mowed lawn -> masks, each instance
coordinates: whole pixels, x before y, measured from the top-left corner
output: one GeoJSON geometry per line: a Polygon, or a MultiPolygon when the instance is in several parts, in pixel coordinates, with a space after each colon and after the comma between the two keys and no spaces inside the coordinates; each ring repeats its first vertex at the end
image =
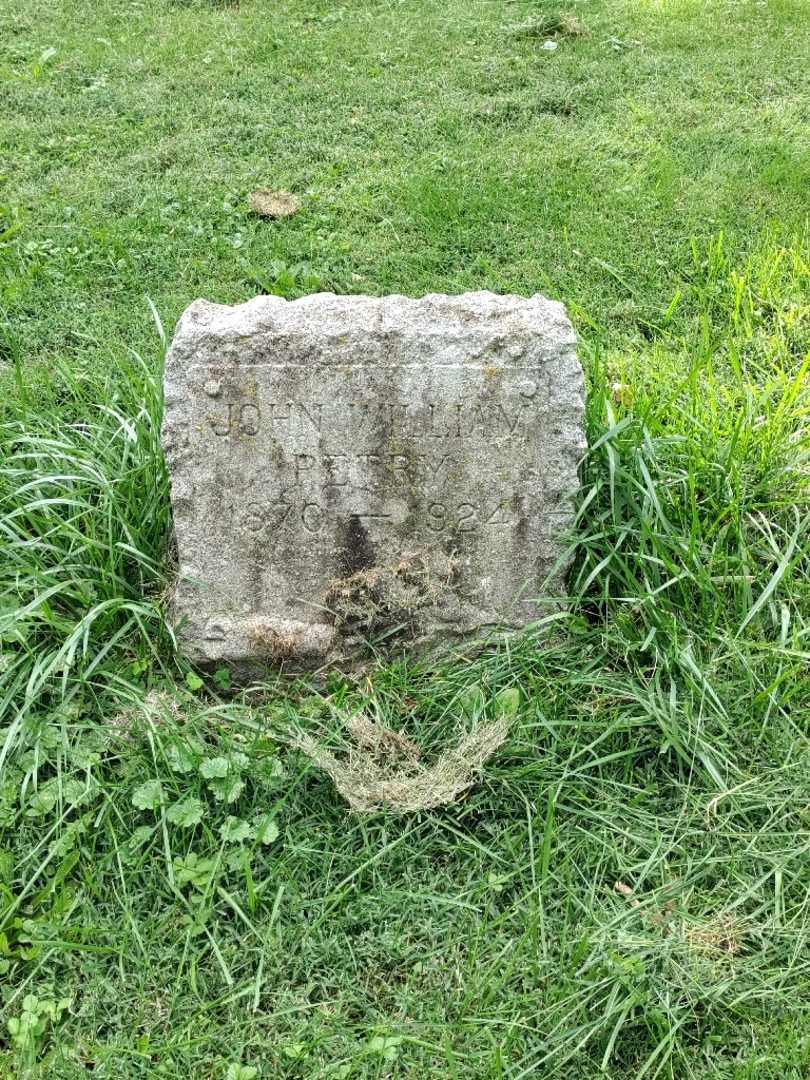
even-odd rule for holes
{"type": "Polygon", "coordinates": [[[805,0],[596,0],[551,4],[536,0],[0,1],[0,1073],[3,1077],[482,1078],[802,1080],[810,1074],[810,231],[810,10],[805,0]],[[525,635],[432,663],[371,657],[365,672],[310,681],[273,678],[246,694],[229,686],[229,673],[195,674],[175,654],[165,606],[173,565],[167,479],[159,447],[163,340],[193,298],[237,303],[263,291],[293,297],[316,291],[420,294],[481,288],[551,296],[569,305],[589,383],[588,437],[567,604],[525,635]],[[482,721],[508,716],[511,734],[474,789],[455,804],[426,813],[352,815],[325,775],[288,743],[291,729],[334,743],[358,712],[408,734],[430,759],[482,721]],[[297,194],[302,209],[282,222],[252,215],[247,198],[258,187],[297,194]]]}
{"type": "Polygon", "coordinates": [[[695,274],[690,242],[724,233],[730,249],[748,251],[773,224],[786,240],[805,220],[810,174],[806,70],[810,52],[810,20],[803,0],[696,2],[682,0],[570,3],[405,0],[212,3],[26,1],[3,5],[0,46],[3,98],[0,201],[6,226],[20,224],[11,249],[4,247],[4,304],[9,320],[7,350],[31,360],[69,359],[78,368],[94,367],[127,347],[154,353],[154,332],[145,297],[151,296],[168,328],[195,296],[234,303],[262,290],[419,293],[485,287],[524,294],[545,290],[595,319],[612,341],[631,341],[665,313],[672,297],[695,274]],[[276,227],[249,215],[246,195],[256,187],[288,189],[305,197],[304,212],[276,227]]]}

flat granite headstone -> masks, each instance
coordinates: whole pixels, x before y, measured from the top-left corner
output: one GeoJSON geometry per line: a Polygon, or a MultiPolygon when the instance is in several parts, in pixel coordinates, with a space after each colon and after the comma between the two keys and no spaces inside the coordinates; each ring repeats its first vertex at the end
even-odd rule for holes
{"type": "Polygon", "coordinates": [[[579,458],[583,450],[583,374],[575,353],[575,335],[562,304],[536,296],[529,299],[478,292],[455,296],[385,297],[314,295],[291,302],[265,295],[233,308],[197,300],[184,312],[167,358],[163,442],[170,469],[179,572],[173,603],[180,639],[187,656],[198,664],[229,664],[241,675],[272,666],[310,668],[349,659],[370,642],[414,649],[497,626],[522,627],[544,611],[535,598],[559,587],[560,573],[545,581],[563,551],[559,536],[571,524],[579,458]]]}

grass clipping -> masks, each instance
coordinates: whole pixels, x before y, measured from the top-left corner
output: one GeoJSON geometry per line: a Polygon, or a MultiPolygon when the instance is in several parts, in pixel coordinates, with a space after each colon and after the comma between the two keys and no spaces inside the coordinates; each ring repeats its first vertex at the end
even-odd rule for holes
{"type": "Polygon", "coordinates": [[[492,721],[482,721],[454,747],[444,751],[430,766],[423,765],[419,746],[400,733],[360,714],[345,722],[351,742],[346,758],[341,760],[307,734],[297,733],[291,742],[332,778],[337,789],[355,812],[370,812],[386,808],[405,813],[431,809],[451,803],[474,784],[484,766],[505,740],[510,725],[505,715],[492,721]]]}

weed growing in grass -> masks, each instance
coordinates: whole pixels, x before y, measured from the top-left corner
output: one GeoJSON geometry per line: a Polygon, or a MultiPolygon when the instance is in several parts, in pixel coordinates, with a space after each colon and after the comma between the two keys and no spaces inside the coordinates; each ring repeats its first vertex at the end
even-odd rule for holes
{"type": "Polygon", "coordinates": [[[57,1002],[52,1000],[39,998],[35,995],[29,994],[24,998],[20,1015],[10,1018],[7,1026],[24,1070],[29,1070],[34,1066],[49,1027],[56,1024],[70,1004],[69,999],[62,999],[57,1002]]]}

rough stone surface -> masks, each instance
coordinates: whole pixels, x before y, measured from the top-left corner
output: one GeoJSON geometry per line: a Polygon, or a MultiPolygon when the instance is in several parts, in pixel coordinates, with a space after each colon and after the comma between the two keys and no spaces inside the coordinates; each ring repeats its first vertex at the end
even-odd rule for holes
{"type": "MultiPolygon", "coordinates": [[[[529,299],[478,292],[455,296],[430,295],[423,298],[314,295],[292,302],[265,296],[232,308],[198,300],[186,310],[177,328],[166,366],[163,441],[170,468],[179,571],[173,602],[181,641],[190,659],[203,664],[229,663],[237,673],[253,674],[263,667],[314,668],[355,657],[370,641],[412,649],[496,626],[521,627],[544,611],[535,601],[561,553],[560,535],[571,522],[577,462],[583,450],[583,376],[575,351],[575,335],[562,305],[538,296],[529,299]]],[[[558,587],[559,573],[544,589],[558,587]]]]}

